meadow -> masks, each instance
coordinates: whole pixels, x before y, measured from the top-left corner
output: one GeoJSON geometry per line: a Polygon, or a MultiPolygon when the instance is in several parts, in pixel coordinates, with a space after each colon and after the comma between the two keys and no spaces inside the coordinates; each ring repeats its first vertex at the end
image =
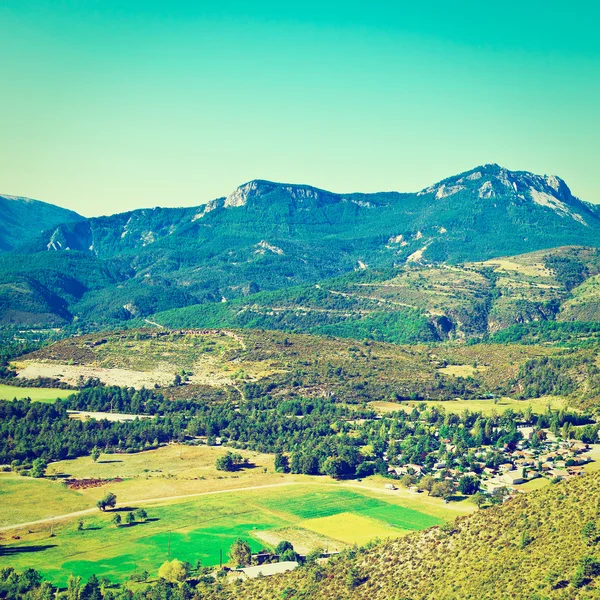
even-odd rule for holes
{"type": "Polygon", "coordinates": [[[396,402],[374,401],[367,404],[380,414],[387,414],[401,410],[409,413],[414,406],[424,404],[430,407],[436,407],[455,414],[460,414],[467,410],[471,412],[479,412],[486,416],[495,413],[501,414],[509,409],[524,412],[529,406],[535,414],[545,413],[549,405],[554,411],[566,407],[565,399],[557,396],[545,396],[526,400],[518,400],[506,397],[495,400],[489,399],[461,399],[438,401],[414,401],[396,402]]]}
{"type": "MultiPolygon", "coordinates": [[[[294,527],[300,533],[304,530],[317,532],[321,536],[304,535],[305,540],[317,540],[320,545],[341,547],[345,544],[364,543],[375,538],[396,537],[407,532],[426,528],[444,522],[440,518],[402,505],[401,501],[391,496],[378,498],[367,490],[341,488],[336,485],[300,485],[207,495],[193,499],[143,505],[149,516],[148,521],[130,526],[117,527],[111,523],[112,514],[96,512],[82,517],[83,527],[78,529],[79,518],[53,524],[54,537],[50,537],[50,524],[32,528],[32,534],[21,534],[21,539],[15,541],[6,533],[0,547],[0,556],[10,556],[11,564],[18,568],[33,567],[58,584],[66,583],[67,573],[89,577],[92,573],[122,581],[132,573],[146,571],[153,577],[161,564],[170,557],[210,566],[219,564],[221,550],[225,560],[231,542],[240,537],[248,541],[255,552],[264,547],[265,532],[277,535],[278,530],[294,527]]],[[[137,506],[123,506],[119,504],[117,509],[122,515],[137,506]]]]}
{"type": "Polygon", "coordinates": [[[6,400],[11,401],[15,399],[22,399],[29,398],[33,401],[52,403],[58,398],[63,399],[77,392],[73,390],[69,390],[53,388],[27,387],[18,387],[0,384],[0,400],[6,400]]]}

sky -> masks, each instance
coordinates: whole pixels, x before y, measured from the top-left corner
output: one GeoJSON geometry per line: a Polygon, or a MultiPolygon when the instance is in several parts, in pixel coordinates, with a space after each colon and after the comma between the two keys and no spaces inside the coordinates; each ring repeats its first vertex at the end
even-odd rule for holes
{"type": "Polygon", "coordinates": [[[338,192],[417,191],[439,180],[492,161],[510,169],[558,175],[584,200],[600,203],[598,168],[600,133],[600,37],[596,31],[600,10],[592,0],[420,1],[279,1],[0,0],[0,193],[34,197],[92,216],[143,207],[196,205],[230,193],[236,186],[255,178],[306,184],[338,192]]]}

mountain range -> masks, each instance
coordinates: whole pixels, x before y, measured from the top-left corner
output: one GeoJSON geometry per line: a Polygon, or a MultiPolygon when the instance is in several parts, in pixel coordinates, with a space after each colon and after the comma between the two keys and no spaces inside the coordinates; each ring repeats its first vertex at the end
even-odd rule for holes
{"type": "MultiPolygon", "coordinates": [[[[444,180],[415,194],[394,192],[338,194],[308,186],[254,180],[239,187],[229,195],[196,207],[143,209],[90,219],[48,204],[8,196],[0,199],[0,324],[65,325],[92,328],[145,318],[172,309],[195,310],[202,315],[238,304],[276,306],[278,296],[334,281],[343,312],[344,284],[334,280],[348,277],[348,285],[366,287],[359,278],[377,280],[380,288],[399,289],[394,278],[427,279],[444,268],[448,286],[453,287],[450,266],[483,279],[472,284],[467,310],[476,311],[485,304],[487,316],[498,297],[514,296],[514,286],[498,287],[494,267],[485,261],[565,246],[588,246],[590,251],[565,250],[538,259],[548,276],[575,277],[571,282],[546,282],[549,287],[537,289],[544,301],[531,311],[523,309],[475,325],[457,311],[448,316],[442,288],[435,302],[402,298],[362,299],[355,292],[353,318],[374,318],[360,303],[398,304],[396,314],[423,325],[424,336],[469,335],[501,328],[513,322],[556,318],[573,289],[597,274],[595,248],[600,246],[600,207],[575,198],[564,181],[557,177],[510,171],[492,163],[444,180]],[[268,293],[275,295],[275,304],[269,305],[268,293]]],[[[317,302],[312,313],[328,309],[317,302]]],[[[313,326],[326,327],[328,321],[313,326]]]]}

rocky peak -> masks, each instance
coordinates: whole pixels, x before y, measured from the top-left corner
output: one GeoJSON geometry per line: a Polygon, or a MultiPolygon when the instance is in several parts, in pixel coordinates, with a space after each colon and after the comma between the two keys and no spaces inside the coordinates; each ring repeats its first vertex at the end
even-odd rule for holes
{"type": "Polygon", "coordinates": [[[331,196],[338,196],[307,185],[278,183],[262,180],[253,180],[238,187],[224,200],[224,207],[237,207],[246,205],[249,200],[269,195],[275,192],[281,195],[286,196],[295,200],[310,199],[317,200],[326,195],[331,196]]]}

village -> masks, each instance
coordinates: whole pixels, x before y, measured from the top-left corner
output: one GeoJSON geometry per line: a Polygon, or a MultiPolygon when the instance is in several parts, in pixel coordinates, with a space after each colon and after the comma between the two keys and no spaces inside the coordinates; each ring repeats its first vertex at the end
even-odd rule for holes
{"type": "MultiPolygon", "coordinates": [[[[431,495],[440,495],[447,501],[454,497],[457,490],[469,495],[479,493],[504,500],[513,494],[545,486],[544,482],[527,487],[527,483],[539,479],[553,482],[585,475],[587,471],[585,466],[597,461],[600,456],[600,444],[590,444],[575,440],[565,440],[546,429],[536,429],[532,427],[520,427],[521,440],[515,444],[505,444],[500,448],[487,446],[469,450],[468,455],[461,455],[450,439],[440,440],[443,445],[437,452],[439,459],[430,466],[415,464],[389,465],[388,475],[412,492],[417,494],[427,490],[431,495]],[[460,485],[465,478],[469,479],[469,486],[460,485]],[[435,487],[435,483],[443,483],[447,485],[435,487]]],[[[393,483],[387,483],[386,489],[397,489],[393,483]]],[[[390,464],[396,461],[388,460],[390,464]]]]}

